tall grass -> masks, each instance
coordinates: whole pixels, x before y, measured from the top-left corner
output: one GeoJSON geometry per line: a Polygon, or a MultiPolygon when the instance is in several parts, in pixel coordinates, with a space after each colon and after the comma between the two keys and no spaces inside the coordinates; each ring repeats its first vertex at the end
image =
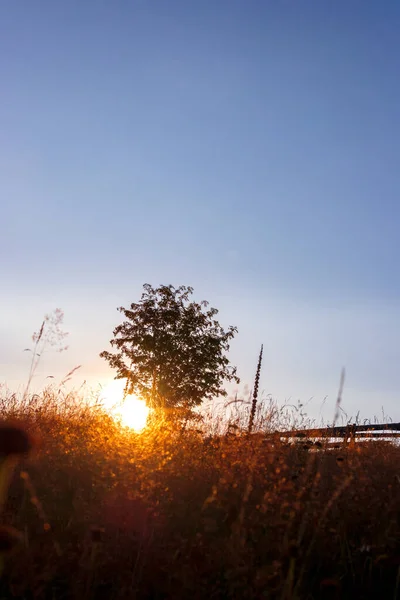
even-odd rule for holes
{"type": "Polygon", "coordinates": [[[0,405],[2,422],[18,424],[36,440],[34,451],[16,467],[2,515],[2,523],[21,532],[23,540],[6,559],[0,586],[0,598],[125,598],[184,599],[268,598],[284,600],[310,598],[395,598],[399,596],[400,551],[400,507],[399,448],[386,442],[363,443],[340,449],[309,452],[301,445],[290,444],[268,434],[277,429],[309,425],[301,407],[279,407],[270,398],[258,403],[251,437],[247,433],[251,405],[237,401],[230,404],[231,420],[228,425],[219,413],[209,409],[202,423],[155,423],[138,435],[122,428],[91,399],[85,402],[79,395],[49,388],[39,395],[26,394],[22,399],[3,390],[0,405]]]}

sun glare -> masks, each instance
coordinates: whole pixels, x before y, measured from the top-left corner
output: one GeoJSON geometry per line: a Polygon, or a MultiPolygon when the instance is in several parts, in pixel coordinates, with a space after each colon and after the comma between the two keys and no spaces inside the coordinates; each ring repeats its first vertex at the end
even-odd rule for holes
{"type": "Polygon", "coordinates": [[[140,431],[146,426],[149,410],[144,401],[133,395],[128,395],[124,400],[123,397],[125,384],[125,380],[115,380],[103,388],[100,395],[100,399],[103,405],[112,415],[118,421],[120,421],[123,426],[128,427],[136,431],[140,431]]]}

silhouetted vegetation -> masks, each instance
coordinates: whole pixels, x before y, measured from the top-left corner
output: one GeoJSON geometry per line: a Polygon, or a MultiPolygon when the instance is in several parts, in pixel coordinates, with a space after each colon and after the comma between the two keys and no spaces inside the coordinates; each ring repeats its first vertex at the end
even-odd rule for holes
{"type": "Polygon", "coordinates": [[[254,419],[254,434],[248,435],[249,410],[228,425],[214,412],[205,413],[203,423],[177,427],[162,421],[138,434],[122,429],[95,404],[83,402],[75,393],[64,396],[55,389],[20,399],[4,391],[0,407],[7,443],[4,447],[24,450],[13,463],[14,475],[9,481],[0,530],[0,551],[4,567],[0,588],[0,598],[121,598],[188,599],[264,598],[281,599],[326,598],[396,598],[399,594],[400,552],[400,480],[398,475],[399,447],[384,441],[365,442],[337,449],[306,449],[304,444],[291,444],[269,434],[281,424],[284,429],[308,424],[299,409],[281,409],[272,401],[260,403],[254,419]],[[15,443],[10,445],[10,431],[18,431],[15,443]]]}
{"type": "Polygon", "coordinates": [[[100,353],[117,372],[116,378],[127,379],[126,394],[137,393],[154,409],[165,408],[192,408],[201,404],[204,400],[227,395],[222,385],[224,381],[239,381],[235,368],[230,366],[226,353],[229,351],[229,343],[237,331],[236,327],[229,327],[226,332],[216,319],[217,309],[208,307],[208,303],[204,301],[197,303],[188,301],[194,289],[184,286],[175,289],[172,285],[155,288],[145,283],[140,303],[132,303],[129,309],[121,307],[117,309],[124,314],[126,320],[114,329],[114,337],[110,343],[117,348],[117,353],[104,352],[100,353]]]}
{"type": "Polygon", "coordinates": [[[263,350],[263,346],[262,344],[259,356],[257,367],[254,384],[253,395],[248,428],[248,432],[251,433],[253,429],[256,412],[257,406],[260,379],[262,362],[263,350]]]}

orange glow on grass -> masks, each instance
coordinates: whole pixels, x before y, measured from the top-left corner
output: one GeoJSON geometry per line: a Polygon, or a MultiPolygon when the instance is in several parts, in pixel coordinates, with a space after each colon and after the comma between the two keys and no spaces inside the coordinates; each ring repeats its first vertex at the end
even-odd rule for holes
{"type": "Polygon", "coordinates": [[[110,412],[112,416],[124,426],[132,429],[136,431],[140,431],[146,426],[149,413],[149,409],[144,401],[133,395],[129,395],[124,399],[124,394],[125,380],[114,380],[103,388],[100,395],[100,400],[106,410],[110,412]]]}

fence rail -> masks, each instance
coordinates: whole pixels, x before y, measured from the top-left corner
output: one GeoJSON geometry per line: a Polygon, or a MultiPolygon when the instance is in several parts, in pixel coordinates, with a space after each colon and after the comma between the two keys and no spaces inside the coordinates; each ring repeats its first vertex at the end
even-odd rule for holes
{"type": "Polygon", "coordinates": [[[400,423],[388,423],[386,424],[379,424],[359,425],[353,424],[345,426],[339,426],[323,428],[316,428],[291,431],[277,432],[280,437],[293,438],[345,438],[349,439],[364,438],[368,438],[372,439],[379,438],[395,438],[400,437],[400,423]]]}

